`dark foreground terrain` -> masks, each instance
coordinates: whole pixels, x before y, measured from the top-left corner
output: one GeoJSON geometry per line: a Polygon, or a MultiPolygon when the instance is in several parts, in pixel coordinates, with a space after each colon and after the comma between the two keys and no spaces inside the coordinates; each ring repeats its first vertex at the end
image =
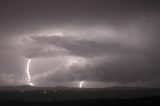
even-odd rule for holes
{"type": "Polygon", "coordinates": [[[17,100],[5,100],[0,102],[0,106],[18,106],[16,105],[21,106],[33,106],[31,105],[36,106],[36,105],[39,106],[52,106],[53,105],[58,106],[56,105],[65,106],[77,106],[82,105],[89,106],[94,105],[98,106],[105,105],[111,106],[112,105],[132,105],[136,106],[141,105],[148,105],[152,106],[157,105],[159,106],[160,104],[160,97],[144,97],[146,98],[126,99],[122,99],[118,98],[112,99],[91,99],[77,100],[61,101],[55,101],[57,100],[49,101],[33,101],[17,100]]]}
{"type": "Polygon", "coordinates": [[[54,87],[55,88],[43,87],[39,87],[23,86],[20,86],[16,87],[0,87],[0,106],[4,106],[8,105],[9,106],[22,105],[20,106],[27,105],[69,105],[73,106],[78,105],[110,105],[115,104],[119,105],[122,104],[133,105],[144,104],[148,105],[159,104],[160,106],[160,89],[156,88],[150,88],[122,87],[102,88],[80,88],[82,89],[76,88],[54,87]]]}

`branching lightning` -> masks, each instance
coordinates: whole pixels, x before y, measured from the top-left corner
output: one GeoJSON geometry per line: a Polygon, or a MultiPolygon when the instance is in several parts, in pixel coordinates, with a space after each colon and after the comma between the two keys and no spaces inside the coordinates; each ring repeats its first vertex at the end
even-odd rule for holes
{"type": "Polygon", "coordinates": [[[31,82],[31,78],[29,70],[30,68],[31,59],[28,59],[27,66],[26,70],[28,78],[28,84],[31,86],[33,86],[33,83],[31,82]]]}
{"type": "MultiPolygon", "coordinates": [[[[59,65],[55,68],[55,71],[60,69],[63,65],[67,66],[65,67],[69,69],[73,66],[84,65],[80,62],[84,62],[81,60],[81,61],[79,60],[81,59],[71,58],[66,62],[68,63],[63,63],[59,65]]],[[[34,86],[34,85],[31,80],[32,79],[30,73],[30,68],[31,60],[33,59],[28,59],[27,64],[26,71],[27,77],[27,81],[28,85],[33,86],[34,86]]],[[[84,83],[84,81],[80,81],[79,84],[79,88],[82,88],[84,83]]]]}
{"type": "MultiPolygon", "coordinates": [[[[67,66],[70,68],[70,67],[75,65],[79,65],[83,66],[84,65],[82,64],[86,62],[81,58],[73,58],[69,59],[67,66]]],[[[80,81],[79,86],[79,88],[82,88],[84,83],[84,81],[80,81]]]]}

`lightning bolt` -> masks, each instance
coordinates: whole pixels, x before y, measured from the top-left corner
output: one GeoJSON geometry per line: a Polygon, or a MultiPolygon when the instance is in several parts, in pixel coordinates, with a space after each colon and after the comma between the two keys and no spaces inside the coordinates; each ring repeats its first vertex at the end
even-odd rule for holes
{"type": "Polygon", "coordinates": [[[28,78],[28,84],[31,86],[33,86],[33,83],[31,82],[31,78],[29,70],[30,68],[31,59],[28,59],[26,70],[28,78]]]}
{"type": "Polygon", "coordinates": [[[82,88],[83,84],[83,81],[80,81],[79,88],[82,88]]]}
{"type": "MultiPolygon", "coordinates": [[[[72,67],[70,66],[73,66],[80,63],[79,62],[79,61],[75,59],[70,59],[68,62],[67,67],[70,68],[72,67]]],[[[79,88],[82,88],[84,81],[80,81],[79,86],[79,88]]]]}

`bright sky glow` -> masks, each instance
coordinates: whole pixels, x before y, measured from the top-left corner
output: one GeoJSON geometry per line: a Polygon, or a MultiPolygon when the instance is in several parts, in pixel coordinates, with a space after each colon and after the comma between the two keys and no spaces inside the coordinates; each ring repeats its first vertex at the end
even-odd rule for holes
{"type": "Polygon", "coordinates": [[[86,59],[85,59],[81,57],[69,57],[68,59],[67,66],[69,67],[75,65],[83,67],[83,66],[87,64],[87,63],[86,59]]]}
{"type": "Polygon", "coordinates": [[[54,35],[59,36],[64,36],[63,32],[59,31],[56,31],[54,34],[54,35]]]}
{"type": "Polygon", "coordinates": [[[74,59],[70,59],[67,64],[68,66],[72,66],[79,63],[78,60],[74,59]]]}

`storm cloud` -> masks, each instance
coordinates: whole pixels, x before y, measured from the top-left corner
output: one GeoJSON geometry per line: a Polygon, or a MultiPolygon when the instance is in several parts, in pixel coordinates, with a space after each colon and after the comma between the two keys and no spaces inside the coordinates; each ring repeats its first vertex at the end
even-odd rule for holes
{"type": "Polygon", "coordinates": [[[25,70],[28,58],[32,59],[30,70],[33,83],[34,83],[40,86],[54,86],[54,83],[61,84],[71,83],[75,81],[86,81],[95,83],[95,87],[98,86],[97,82],[105,84],[110,83],[125,85],[133,85],[137,86],[141,85],[153,87],[159,87],[160,69],[160,44],[159,39],[160,29],[160,9],[157,1],[150,1],[140,0],[142,1],[122,0],[118,1],[112,0],[93,0],[77,1],[69,0],[65,1],[57,0],[48,0],[44,1],[40,0],[31,1],[15,0],[16,2],[5,0],[0,3],[0,24],[0,59],[1,57],[0,66],[0,85],[8,84],[9,85],[14,85],[25,84],[27,78],[25,70]]]}

